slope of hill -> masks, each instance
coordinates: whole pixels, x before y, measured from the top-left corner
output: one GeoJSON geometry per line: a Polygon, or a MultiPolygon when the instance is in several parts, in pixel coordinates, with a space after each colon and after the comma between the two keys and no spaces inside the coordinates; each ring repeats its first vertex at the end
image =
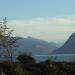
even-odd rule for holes
{"type": "Polygon", "coordinates": [[[63,46],[56,50],[51,53],[53,54],[75,54],[75,33],[73,33],[66,42],[63,46]]]}
{"type": "Polygon", "coordinates": [[[20,51],[24,51],[28,52],[26,51],[31,52],[34,54],[40,54],[38,55],[43,54],[49,54],[54,50],[58,48],[53,44],[47,42],[43,40],[38,39],[30,37],[26,37],[28,38],[21,38],[18,42],[20,46],[18,49],[20,51]]]}

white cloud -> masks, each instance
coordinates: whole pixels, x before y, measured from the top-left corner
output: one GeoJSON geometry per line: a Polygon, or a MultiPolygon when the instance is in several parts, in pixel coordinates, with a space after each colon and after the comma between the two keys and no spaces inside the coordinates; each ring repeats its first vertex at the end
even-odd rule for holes
{"type": "Polygon", "coordinates": [[[67,33],[69,37],[69,33],[70,34],[73,32],[75,32],[75,17],[63,17],[61,18],[40,18],[29,20],[15,20],[9,21],[8,26],[9,24],[11,28],[15,30],[15,35],[22,36],[28,36],[28,35],[43,39],[48,40],[56,40],[56,39],[60,41],[60,40],[64,40],[64,38],[68,36],[66,36],[67,33]],[[65,32],[65,36],[64,34],[65,32]],[[61,39],[60,37],[61,35],[61,39]]]}

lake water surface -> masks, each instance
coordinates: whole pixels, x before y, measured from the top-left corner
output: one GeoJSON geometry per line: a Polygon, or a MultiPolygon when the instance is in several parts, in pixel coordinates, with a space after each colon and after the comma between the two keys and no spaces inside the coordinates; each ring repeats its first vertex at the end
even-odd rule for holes
{"type": "Polygon", "coordinates": [[[58,61],[62,62],[63,61],[70,62],[75,61],[75,54],[56,54],[54,55],[38,55],[32,56],[39,62],[40,61],[44,61],[48,59],[52,60],[53,61],[58,61]]]}
{"type": "MultiPolygon", "coordinates": [[[[63,62],[61,61],[71,62],[75,61],[75,54],[57,54],[53,55],[33,55],[32,57],[38,62],[44,61],[48,59],[49,59],[53,61],[57,61],[58,63],[58,61],[63,62]]],[[[6,57],[0,57],[0,60],[5,61],[3,60],[7,60],[6,57]]],[[[17,56],[12,58],[14,59],[15,62],[17,57],[17,56]]]]}

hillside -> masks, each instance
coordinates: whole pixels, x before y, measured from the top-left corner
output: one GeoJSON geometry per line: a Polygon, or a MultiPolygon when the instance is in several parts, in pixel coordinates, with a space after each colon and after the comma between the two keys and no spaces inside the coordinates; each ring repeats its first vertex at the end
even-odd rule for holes
{"type": "Polygon", "coordinates": [[[21,38],[18,42],[20,46],[18,49],[20,51],[32,52],[34,54],[50,54],[53,50],[57,49],[57,46],[53,43],[49,43],[46,41],[38,39],[32,37],[28,37],[26,38],[21,38]]]}
{"type": "Polygon", "coordinates": [[[63,46],[56,50],[51,53],[53,54],[75,54],[75,33],[73,33],[65,43],[63,46]]]}

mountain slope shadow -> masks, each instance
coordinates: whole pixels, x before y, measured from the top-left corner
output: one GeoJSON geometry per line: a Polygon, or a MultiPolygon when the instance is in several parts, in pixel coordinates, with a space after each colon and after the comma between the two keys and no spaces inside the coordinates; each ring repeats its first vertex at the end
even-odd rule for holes
{"type": "Polygon", "coordinates": [[[75,33],[73,33],[65,43],[63,46],[52,52],[52,54],[75,54],[75,33]]]}

